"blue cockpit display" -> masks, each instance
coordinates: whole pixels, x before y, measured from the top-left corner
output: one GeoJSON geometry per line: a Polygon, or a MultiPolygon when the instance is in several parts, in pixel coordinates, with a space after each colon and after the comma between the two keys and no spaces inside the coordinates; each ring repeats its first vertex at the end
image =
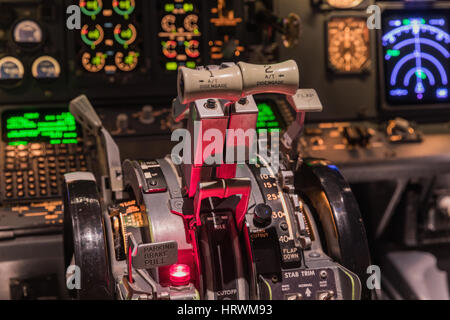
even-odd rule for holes
{"type": "Polygon", "coordinates": [[[421,12],[416,14],[393,11],[388,11],[383,14],[382,44],[383,52],[385,85],[387,102],[394,104],[414,104],[445,103],[449,101],[450,55],[450,41],[448,16],[446,12],[421,12]]]}

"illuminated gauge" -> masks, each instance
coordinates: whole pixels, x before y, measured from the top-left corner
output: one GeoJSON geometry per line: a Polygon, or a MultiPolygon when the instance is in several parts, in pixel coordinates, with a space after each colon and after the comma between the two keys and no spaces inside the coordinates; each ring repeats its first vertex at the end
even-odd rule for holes
{"type": "Polygon", "coordinates": [[[195,58],[199,57],[200,53],[198,49],[200,44],[199,41],[195,40],[185,41],[185,50],[187,55],[191,58],[195,58]]]}
{"type": "Polygon", "coordinates": [[[177,46],[177,42],[172,40],[168,40],[170,41],[163,41],[162,44],[163,50],[163,54],[168,58],[172,59],[177,57],[177,52],[176,50],[177,46]]]}
{"type": "Polygon", "coordinates": [[[329,5],[336,8],[343,9],[347,9],[356,7],[361,4],[364,0],[326,0],[329,5]]]}
{"type": "Polygon", "coordinates": [[[23,79],[24,73],[24,68],[22,63],[17,59],[13,57],[9,56],[0,59],[0,80],[2,81],[15,80],[19,80],[23,79]]]}
{"type": "Polygon", "coordinates": [[[115,56],[115,62],[117,66],[121,71],[125,71],[126,72],[131,71],[135,69],[138,63],[138,60],[139,54],[135,52],[130,51],[126,56],[121,52],[117,52],[115,56]]]}
{"type": "Polygon", "coordinates": [[[168,32],[172,32],[176,30],[175,21],[176,23],[176,17],[173,15],[167,15],[163,17],[161,21],[161,26],[164,31],[168,32]]]}
{"type": "Polygon", "coordinates": [[[135,27],[131,24],[129,24],[127,29],[122,29],[122,26],[119,24],[115,27],[114,32],[114,36],[116,40],[119,44],[123,45],[125,49],[135,41],[137,37],[137,31],[135,27]]]}
{"type": "Polygon", "coordinates": [[[26,45],[33,45],[40,44],[43,39],[43,35],[41,27],[35,22],[31,20],[23,20],[14,27],[13,34],[14,41],[19,44],[26,45]]]}
{"type": "Polygon", "coordinates": [[[360,73],[368,69],[370,65],[370,52],[369,31],[367,27],[365,18],[359,17],[336,17],[328,21],[328,64],[331,69],[339,73],[360,73]]]}
{"type": "Polygon", "coordinates": [[[80,0],[80,1],[79,5],[81,10],[85,15],[89,16],[94,17],[102,11],[103,5],[102,0],[80,0]]]}
{"type": "Polygon", "coordinates": [[[97,24],[93,30],[90,30],[89,26],[88,25],[84,25],[81,30],[81,35],[82,41],[93,49],[97,46],[103,41],[104,37],[104,33],[103,28],[99,25],[97,24]]]}
{"type": "Polygon", "coordinates": [[[385,85],[388,102],[396,104],[440,103],[449,102],[450,78],[450,38],[449,15],[444,13],[423,13],[413,15],[401,14],[396,11],[386,11],[383,16],[382,46],[383,52],[385,85]]]}
{"type": "Polygon", "coordinates": [[[198,16],[193,14],[189,14],[184,20],[184,26],[187,31],[192,32],[198,31],[199,28],[197,22],[198,24],[198,16]]]}
{"type": "Polygon", "coordinates": [[[100,71],[104,68],[106,61],[106,57],[103,53],[99,52],[94,55],[96,56],[92,56],[89,52],[85,52],[82,56],[82,63],[85,69],[90,72],[95,73],[100,71]]]}
{"type": "Polygon", "coordinates": [[[54,79],[59,77],[61,73],[60,65],[57,60],[52,57],[48,56],[43,56],[38,58],[33,62],[32,67],[32,74],[34,78],[39,79],[54,79]]]}
{"type": "Polygon", "coordinates": [[[113,6],[114,11],[118,14],[122,16],[126,19],[130,18],[129,17],[133,12],[135,8],[135,0],[113,0],[112,4],[113,6]]]}

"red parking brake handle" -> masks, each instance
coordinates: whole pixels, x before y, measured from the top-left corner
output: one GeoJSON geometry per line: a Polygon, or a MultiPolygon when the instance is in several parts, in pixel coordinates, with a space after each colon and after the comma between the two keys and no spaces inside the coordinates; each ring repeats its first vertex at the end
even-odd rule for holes
{"type": "Polygon", "coordinates": [[[236,178],[232,179],[222,179],[209,182],[199,183],[194,200],[194,210],[197,227],[201,225],[200,213],[202,200],[213,197],[217,197],[223,199],[235,195],[241,195],[240,201],[236,207],[235,212],[235,217],[238,230],[242,230],[243,223],[248,207],[249,199],[251,191],[251,183],[249,179],[245,178],[236,178]]]}

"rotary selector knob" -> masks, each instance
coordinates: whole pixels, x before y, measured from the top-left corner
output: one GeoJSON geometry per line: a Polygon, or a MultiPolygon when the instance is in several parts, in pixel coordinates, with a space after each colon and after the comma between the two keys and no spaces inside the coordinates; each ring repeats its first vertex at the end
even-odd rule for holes
{"type": "Polygon", "coordinates": [[[153,112],[153,107],[148,105],[147,106],[143,106],[140,117],[139,116],[139,121],[144,124],[151,124],[155,122],[155,118],[153,112]]]}
{"type": "Polygon", "coordinates": [[[122,113],[118,115],[116,119],[116,125],[118,130],[122,132],[127,131],[129,127],[129,122],[128,115],[124,113],[122,113]]]}
{"type": "Polygon", "coordinates": [[[254,221],[257,226],[264,227],[268,226],[271,222],[272,216],[272,208],[269,206],[265,204],[259,204],[255,207],[254,214],[254,221]]]}

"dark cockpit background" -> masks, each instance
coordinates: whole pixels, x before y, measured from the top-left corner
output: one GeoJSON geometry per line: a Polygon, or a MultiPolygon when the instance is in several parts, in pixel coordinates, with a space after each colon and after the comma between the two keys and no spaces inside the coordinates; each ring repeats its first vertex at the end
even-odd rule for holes
{"type": "MultiPolygon", "coordinates": [[[[367,230],[373,262],[382,269],[382,297],[390,299],[449,299],[450,183],[450,119],[449,85],[450,1],[385,1],[363,0],[348,1],[318,0],[124,0],[116,1],[84,0],[80,1],[34,0],[16,1],[0,0],[0,111],[2,136],[0,146],[0,299],[63,298],[65,285],[62,264],[62,225],[61,180],[66,172],[96,170],[96,158],[88,151],[96,146],[84,145],[83,132],[67,112],[68,102],[80,94],[86,94],[120,147],[122,158],[158,158],[171,152],[170,131],[179,127],[171,116],[171,103],[176,94],[176,78],[178,66],[190,67],[239,61],[263,64],[292,59],[300,66],[300,88],[315,88],[324,106],[324,112],[309,114],[299,149],[303,157],[329,159],[342,171],[357,197],[367,230]]],[[[279,97],[261,96],[257,101],[260,112],[257,128],[284,129],[294,119],[285,101],[279,97]]]]}

